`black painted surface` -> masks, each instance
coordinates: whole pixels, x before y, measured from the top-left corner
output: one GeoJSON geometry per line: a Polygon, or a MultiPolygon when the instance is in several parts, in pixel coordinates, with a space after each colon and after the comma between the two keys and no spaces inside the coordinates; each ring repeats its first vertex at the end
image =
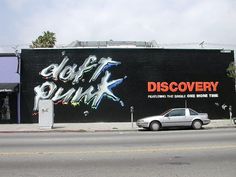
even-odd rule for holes
{"type": "Polygon", "coordinates": [[[123,82],[112,89],[112,92],[124,102],[124,106],[106,97],[102,99],[97,109],[92,109],[91,104],[87,105],[81,102],[79,106],[65,105],[59,104],[55,105],[55,122],[98,122],[102,121],[107,122],[130,121],[130,106],[134,106],[134,116],[135,120],[142,117],[159,114],[167,109],[175,107],[184,107],[187,99],[188,106],[200,112],[207,112],[211,118],[216,118],[229,117],[228,109],[222,109],[222,104],[233,105],[235,97],[234,81],[226,76],[226,69],[231,61],[233,61],[233,52],[227,53],[223,53],[219,50],[204,50],[158,49],[64,49],[44,49],[30,50],[22,50],[21,59],[22,59],[21,92],[21,118],[23,123],[34,122],[38,122],[38,117],[32,115],[35,94],[33,88],[47,81],[52,81],[59,87],[63,87],[66,91],[73,87],[77,90],[80,86],[87,90],[91,84],[95,86],[100,83],[102,77],[104,76],[105,72],[102,73],[94,83],[87,83],[96,69],[95,68],[90,72],[84,74],[83,81],[73,86],[71,81],[66,83],[59,80],[54,82],[52,79],[44,79],[39,74],[40,71],[53,63],[60,64],[63,59],[62,54],[63,50],[69,58],[66,66],[75,64],[81,66],[86,58],[91,55],[95,55],[99,61],[103,57],[110,57],[114,60],[122,63],[118,66],[114,66],[108,69],[111,74],[109,81],[121,78],[127,77],[123,82]],[[160,82],[170,82],[175,81],[175,82],[218,81],[219,85],[217,93],[219,98],[158,98],[152,99],[148,98],[147,85],[147,81],[160,82]],[[84,112],[89,113],[85,116],[84,112]]]}

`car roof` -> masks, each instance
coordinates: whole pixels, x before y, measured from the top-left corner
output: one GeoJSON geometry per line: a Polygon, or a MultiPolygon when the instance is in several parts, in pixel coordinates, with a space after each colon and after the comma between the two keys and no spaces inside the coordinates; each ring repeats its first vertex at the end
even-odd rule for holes
{"type": "Polygon", "coordinates": [[[190,109],[188,108],[172,108],[169,110],[181,109],[190,109]]]}

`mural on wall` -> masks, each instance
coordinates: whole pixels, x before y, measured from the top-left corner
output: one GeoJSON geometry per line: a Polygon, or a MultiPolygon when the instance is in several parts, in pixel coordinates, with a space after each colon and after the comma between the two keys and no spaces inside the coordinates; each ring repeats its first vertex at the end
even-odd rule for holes
{"type": "Polygon", "coordinates": [[[53,63],[46,67],[42,69],[39,75],[46,81],[40,85],[35,86],[34,89],[35,94],[33,111],[37,113],[38,110],[39,100],[50,99],[55,103],[68,104],[70,103],[73,106],[78,106],[83,103],[89,106],[93,109],[97,109],[100,103],[103,99],[107,98],[115,102],[119,102],[120,106],[124,106],[123,101],[117,96],[113,93],[112,89],[116,87],[122,83],[127,77],[120,78],[112,80],[110,78],[112,73],[109,70],[110,67],[118,66],[122,62],[116,61],[109,57],[105,58],[103,57],[99,59],[94,55],[91,55],[86,58],[84,62],[81,66],[74,64],[72,66],[67,64],[70,59],[66,54],[63,50],[62,55],[63,59],[60,64],[53,63]],[[71,87],[69,90],[65,90],[64,88],[57,85],[57,82],[71,83],[71,87]],[[85,73],[90,73],[91,76],[87,81],[84,77],[85,73]],[[85,83],[90,86],[87,88],[80,86],[80,83],[85,83]],[[99,76],[102,78],[99,80],[99,76]]]}
{"type": "Polygon", "coordinates": [[[230,105],[234,108],[235,89],[233,80],[227,77],[226,70],[229,64],[234,58],[233,51],[226,53],[219,50],[167,49],[131,49],[97,48],[95,49],[87,48],[81,49],[28,49],[22,50],[21,57],[22,61],[21,90],[21,112],[22,122],[26,123],[38,121],[38,115],[33,113],[37,113],[39,100],[48,99],[52,99],[56,105],[54,108],[55,114],[55,123],[72,122],[126,122],[130,121],[130,106],[134,107],[134,120],[140,118],[159,114],[168,109],[176,107],[183,107],[186,105],[199,112],[207,112],[210,118],[220,118],[228,116],[228,106],[225,110],[215,104],[216,103],[230,105]]]}

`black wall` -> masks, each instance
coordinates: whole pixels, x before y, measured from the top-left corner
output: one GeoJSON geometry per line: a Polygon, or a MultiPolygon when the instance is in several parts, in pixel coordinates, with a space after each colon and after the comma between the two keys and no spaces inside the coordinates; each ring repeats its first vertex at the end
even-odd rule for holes
{"type": "Polygon", "coordinates": [[[225,118],[229,116],[227,107],[222,106],[234,105],[235,94],[234,85],[234,81],[226,76],[226,70],[230,62],[233,61],[234,52],[222,52],[218,50],[156,49],[55,49],[40,49],[30,50],[22,50],[21,59],[22,59],[21,92],[21,112],[22,122],[38,122],[37,111],[33,111],[35,94],[34,89],[37,85],[41,86],[46,81],[52,82],[57,85],[57,89],[60,87],[64,88],[64,93],[73,87],[77,90],[80,86],[84,91],[92,85],[95,89],[108,70],[111,74],[109,81],[120,79],[124,79],[122,83],[111,88],[112,93],[119,98],[124,103],[123,107],[120,101],[114,101],[105,94],[96,110],[91,108],[92,100],[87,105],[82,101],[79,105],[63,104],[60,103],[55,105],[55,122],[98,122],[102,121],[107,122],[130,121],[130,106],[134,106],[134,114],[135,120],[142,117],[159,114],[170,108],[177,107],[184,107],[186,103],[192,108],[200,112],[207,112],[211,118],[225,118]],[[97,67],[94,67],[91,71],[84,73],[78,84],[72,85],[72,81],[62,82],[60,79],[56,81],[51,78],[43,78],[39,73],[45,68],[52,64],[60,64],[66,55],[69,59],[65,66],[76,64],[79,66],[76,69],[84,63],[85,59],[92,55],[96,55],[98,61],[103,57],[105,58],[110,57],[114,61],[122,62],[119,65],[105,68],[95,81],[89,82],[97,67]],[[148,93],[147,88],[147,81],[160,82],[193,82],[197,81],[202,82],[219,82],[218,89],[216,92],[199,92],[190,94],[219,94],[216,98],[181,98],[148,98],[148,95],[183,95],[187,96],[188,92],[182,93],[156,93],[148,93]]]}

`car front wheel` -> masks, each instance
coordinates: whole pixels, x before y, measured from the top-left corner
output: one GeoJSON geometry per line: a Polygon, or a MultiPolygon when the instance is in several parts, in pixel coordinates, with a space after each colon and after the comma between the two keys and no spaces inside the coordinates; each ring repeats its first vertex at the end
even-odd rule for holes
{"type": "Polygon", "coordinates": [[[199,120],[195,120],[192,124],[193,129],[194,129],[198,130],[202,128],[202,122],[199,120]]]}
{"type": "Polygon", "coordinates": [[[156,122],[152,122],[150,125],[150,130],[154,131],[158,131],[161,127],[160,123],[155,121],[156,122]]]}

